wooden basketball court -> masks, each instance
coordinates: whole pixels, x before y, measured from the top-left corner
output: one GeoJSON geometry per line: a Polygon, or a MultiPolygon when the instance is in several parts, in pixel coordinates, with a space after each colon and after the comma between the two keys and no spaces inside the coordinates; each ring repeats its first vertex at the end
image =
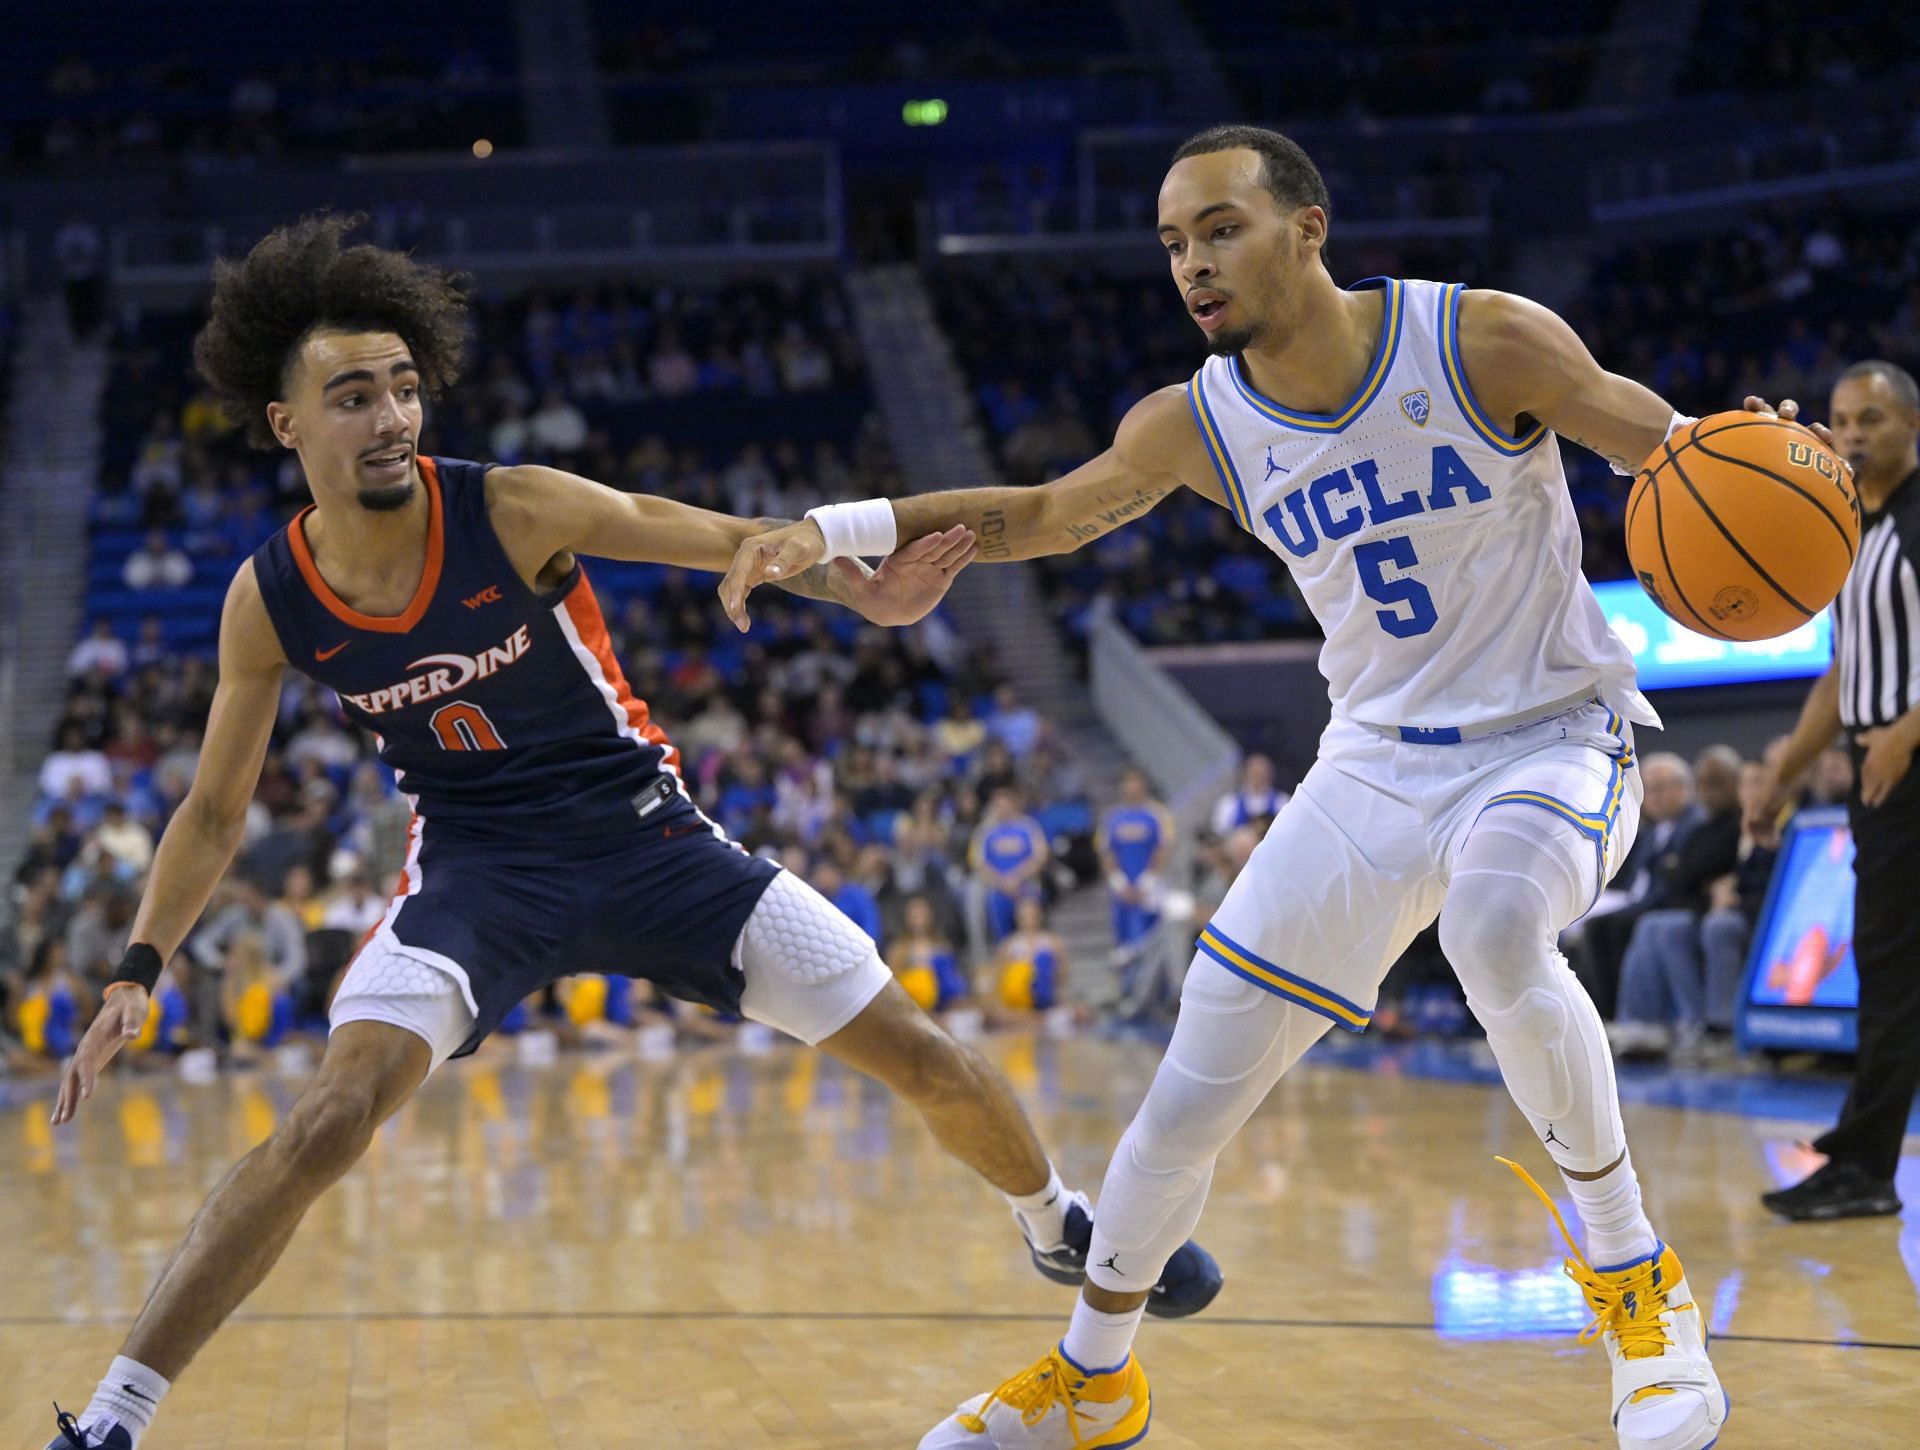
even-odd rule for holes
{"type": "MultiPolygon", "coordinates": [[[[950,1406],[1021,1368],[1061,1333],[1072,1296],[1032,1274],[1007,1211],[883,1093],[808,1052],[783,1047],[757,1058],[715,1047],[657,1064],[611,1053],[522,1068],[505,1047],[450,1066],[384,1132],[368,1160],[317,1206],[278,1269],[169,1395],[147,1450],[259,1447],[910,1447],[950,1406]]],[[[1498,1087],[1327,1065],[1317,1048],[1222,1158],[1201,1236],[1226,1267],[1229,1285],[1205,1317],[1175,1325],[1149,1321],[1139,1346],[1156,1394],[1152,1444],[1167,1449],[1610,1445],[1604,1352],[1573,1342],[1583,1322],[1549,1219],[1491,1154],[1517,1155],[1552,1187],[1547,1161],[1498,1087]]],[[[1627,1120],[1656,1226],[1679,1247],[1717,1336],[1716,1361],[1735,1405],[1723,1447],[1920,1445],[1920,1218],[1790,1227],[1763,1213],[1753,1195],[1798,1170],[1789,1144],[1818,1123],[1629,1104],[1627,1120]]],[[[78,1411],[205,1190],[286,1108],[299,1084],[264,1071],[204,1085],[118,1074],[60,1134],[47,1128],[49,1082],[11,1085],[0,1122],[0,1444],[39,1447],[52,1432],[52,1398],[78,1411]]],[[[1002,1038],[989,1044],[1033,1109],[1069,1183],[1091,1190],[1160,1053],[1146,1043],[1002,1038]]],[[[1920,1199],[1920,1158],[1909,1158],[1905,1197],[1920,1199]]]]}

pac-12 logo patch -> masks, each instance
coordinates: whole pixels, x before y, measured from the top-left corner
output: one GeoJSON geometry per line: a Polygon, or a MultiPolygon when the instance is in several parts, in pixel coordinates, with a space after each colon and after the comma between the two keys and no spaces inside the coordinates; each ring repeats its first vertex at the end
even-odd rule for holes
{"type": "Polygon", "coordinates": [[[1428,421],[1431,413],[1431,402],[1429,392],[1423,389],[1403,394],[1399,400],[1399,406],[1403,412],[1415,426],[1424,427],[1428,421]]]}

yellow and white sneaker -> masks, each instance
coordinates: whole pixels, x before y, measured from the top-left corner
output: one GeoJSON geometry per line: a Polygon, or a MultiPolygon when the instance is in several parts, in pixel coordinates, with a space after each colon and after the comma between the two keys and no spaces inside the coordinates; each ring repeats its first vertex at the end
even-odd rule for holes
{"type": "Polygon", "coordinates": [[[1152,1411],[1147,1380],[1134,1354],[1113,1370],[1090,1371],[1076,1364],[1058,1347],[992,1392],[969,1399],[919,1441],[919,1450],[1119,1450],[1145,1440],[1152,1411]]]}
{"type": "Polygon", "coordinates": [[[1525,1170],[1509,1160],[1502,1159],[1546,1203],[1572,1253],[1563,1268],[1596,1316],[1578,1338],[1582,1344],[1602,1339],[1612,1367],[1612,1420],[1621,1450],[1705,1450],[1717,1441],[1731,1404],[1708,1357],[1706,1320],[1687,1283],[1681,1263],[1671,1247],[1657,1243],[1652,1255],[1617,1268],[1597,1269],[1576,1245],[1555,1205],[1525,1170]]]}

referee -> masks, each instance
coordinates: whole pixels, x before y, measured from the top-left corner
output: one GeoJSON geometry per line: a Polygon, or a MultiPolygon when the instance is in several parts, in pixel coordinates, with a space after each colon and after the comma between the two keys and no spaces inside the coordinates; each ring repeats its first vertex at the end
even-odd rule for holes
{"type": "Polygon", "coordinates": [[[1853,951],[1859,980],[1858,1053],[1853,1081],[1836,1125],[1813,1143],[1828,1161],[1798,1185],[1761,1195],[1764,1206],[1794,1221],[1892,1214],[1902,1208],[1893,1183],[1905,1127],[1920,1079],[1920,852],[1920,773],[1911,769],[1920,734],[1920,482],[1920,392],[1908,371],[1875,359],[1854,364],[1842,373],[1831,394],[1829,427],[1838,449],[1853,468],[1863,513],[1860,548],[1834,607],[1834,663],[1812,689],[1770,783],[1769,800],[1749,814],[1748,830],[1762,840],[1776,832],[1786,784],[1797,780],[1840,730],[1847,734],[1855,778],[1849,801],[1856,879],[1853,951]]]}

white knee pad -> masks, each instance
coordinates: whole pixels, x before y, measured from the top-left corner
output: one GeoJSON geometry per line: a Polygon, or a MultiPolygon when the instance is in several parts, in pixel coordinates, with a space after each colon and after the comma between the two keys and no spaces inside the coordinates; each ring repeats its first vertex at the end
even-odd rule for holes
{"type": "Polygon", "coordinates": [[[1219,1151],[1242,1126],[1284,1072],[1331,1025],[1328,1020],[1254,986],[1200,954],[1188,973],[1173,1039],[1143,1103],[1112,1158],[1099,1199],[1088,1275],[1099,1286],[1121,1292],[1149,1287],[1198,1222],[1219,1151]]]}
{"type": "Polygon", "coordinates": [[[1563,958],[1555,951],[1547,961],[1538,984],[1527,987],[1511,1006],[1497,1010],[1469,996],[1469,1003],[1482,1025],[1511,1095],[1560,1168],[1590,1173],[1609,1167],[1626,1147],[1611,1057],[1599,1013],[1563,958]]]}
{"type": "Polygon", "coordinates": [[[1463,985],[1469,1006],[1483,1027],[1510,1094],[1560,1167],[1586,1173],[1608,1167],[1625,1147],[1611,1057],[1598,1011],[1554,945],[1558,931],[1578,908],[1573,841],[1543,814],[1537,824],[1513,809],[1500,830],[1476,831],[1463,852],[1441,916],[1441,943],[1463,985]]]}
{"type": "Polygon", "coordinates": [[[843,1029],[892,979],[872,940],[813,887],[784,869],[770,881],[736,942],[733,956],[745,979],[741,1005],[742,1014],[813,1045],[843,1029]]]}

